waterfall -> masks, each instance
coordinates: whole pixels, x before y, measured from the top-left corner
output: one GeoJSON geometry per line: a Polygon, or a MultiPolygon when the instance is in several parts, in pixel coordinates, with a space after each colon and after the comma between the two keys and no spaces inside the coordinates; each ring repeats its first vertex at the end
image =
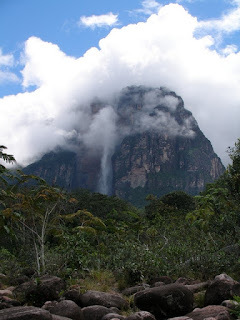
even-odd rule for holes
{"type": "Polygon", "coordinates": [[[111,194],[112,176],[112,167],[111,158],[113,153],[113,149],[111,146],[105,145],[104,148],[101,160],[101,171],[99,181],[99,191],[100,193],[109,195],[111,194]]]}

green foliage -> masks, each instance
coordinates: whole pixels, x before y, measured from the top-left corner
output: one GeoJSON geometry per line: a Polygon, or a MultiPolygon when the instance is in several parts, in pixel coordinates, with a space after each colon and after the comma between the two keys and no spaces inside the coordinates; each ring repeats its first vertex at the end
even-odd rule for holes
{"type": "Polygon", "coordinates": [[[148,218],[152,219],[157,216],[166,216],[172,213],[174,213],[178,215],[181,214],[185,214],[191,210],[193,210],[195,206],[195,202],[194,197],[182,191],[173,191],[163,196],[158,199],[155,197],[151,195],[147,196],[146,200],[150,202],[149,203],[145,208],[145,212],[148,218]]]}
{"type": "Polygon", "coordinates": [[[188,212],[194,208],[195,206],[195,202],[193,196],[187,194],[186,192],[182,191],[173,191],[161,197],[160,199],[164,204],[175,208],[180,212],[184,213],[188,212]]]}
{"type": "Polygon", "coordinates": [[[238,139],[238,140],[233,148],[229,148],[228,152],[229,152],[230,159],[232,160],[232,164],[229,165],[226,172],[226,178],[227,185],[232,196],[235,201],[239,204],[240,202],[240,139],[238,139]]]}
{"type": "Polygon", "coordinates": [[[116,210],[117,212],[121,212],[129,210],[129,208],[134,208],[123,200],[122,200],[115,196],[109,196],[98,193],[91,193],[90,191],[83,189],[81,189],[73,194],[74,198],[77,199],[77,209],[84,209],[92,213],[92,214],[101,218],[106,218],[112,210],[116,210]]]}
{"type": "Polygon", "coordinates": [[[239,212],[240,202],[240,188],[239,190],[240,182],[240,141],[239,139],[234,148],[230,149],[230,157],[232,162],[220,179],[213,183],[208,185],[207,186],[200,196],[196,196],[196,209],[188,213],[187,217],[196,225],[210,232],[217,231],[222,234],[229,232],[236,238],[239,234],[240,220],[239,212]]]}
{"type": "Polygon", "coordinates": [[[114,290],[112,289],[117,289],[117,283],[114,275],[111,271],[107,270],[91,270],[84,278],[79,281],[79,283],[81,286],[82,290],[86,291],[89,290],[93,290],[100,291],[104,292],[114,290]]]}
{"type": "MultiPolygon", "coordinates": [[[[3,150],[8,149],[5,146],[1,145],[0,146],[0,160],[2,159],[4,162],[9,163],[14,163],[15,161],[15,159],[13,155],[10,155],[4,152],[3,150]]],[[[8,171],[4,165],[0,163],[0,175],[2,175],[2,174],[7,172],[8,171]]]]}
{"type": "MultiPolygon", "coordinates": [[[[12,265],[12,270],[20,270],[26,263],[43,272],[53,272],[74,282],[74,277],[86,279],[92,286],[98,282],[103,286],[106,279],[106,288],[109,287],[109,281],[117,281],[122,288],[126,286],[144,281],[151,283],[161,275],[168,275],[174,278],[181,276],[203,279],[211,278],[221,272],[232,273],[239,270],[240,258],[239,239],[240,235],[239,158],[239,141],[230,152],[232,163],[222,177],[217,181],[208,185],[200,195],[193,197],[182,191],[175,191],[158,197],[149,194],[146,199],[147,203],[144,212],[113,196],[108,196],[83,190],[71,194],[50,186],[43,179],[17,171],[16,175],[0,185],[0,226],[5,236],[0,239],[3,250],[0,253],[2,272],[7,272],[7,267],[12,265]],[[111,280],[107,279],[107,274],[111,275],[111,280]]],[[[6,161],[13,161],[4,154],[2,146],[0,156],[6,161]]],[[[5,167],[4,175],[9,172],[5,167]]]]}
{"type": "Polygon", "coordinates": [[[13,264],[16,259],[16,257],[10,252],[7,249],[3,248],[0,251],[0,258],[1,262],[0,267],[0,272],[3,273],[8,273],[8,271],[9,267],[13,265],[13,264]]]}
{"type": "Polygon", "coordinates": [[[205,295],[205,291],[201,291],[194,294],[194,304],[195,304],[197,308],[202,308],[206,305],[204,305],[205,295]]]}
{"type": "Polygon", "coordinates": [[[238,319],[240,318],[240,296],[234,296],[233,298],[233,302],[232,300],[234,306],[231,310],[230,308],[230,314],[234,316],[238,319]]]}
{"type": "MultiPolygon", "coordinates": [[[[4,213],[4,211],[3,211],[6,207],[6,202],[12,194],[11,190],[12,186],[9,186],[9,180],[13,178],[13,177],[10,171],[0,162],[0,230],[4,234],[12,234],[12,231],[10,223],[9,225],[8,217],[9,213],[4,213]]],[[[14,164],[15,160],[13,156],[6,153],[2,150],[8,149],[5,146],[1,145],[0,148],[0,161],[2,160],[4,162],[14,164]]]]}
{"type": "Polygon", "coordinates": [[[5,230],[11,232],[18,242],[18,245],[24,245],[31,243],[31,247],[29,251],[32,253],[32,247],[35,251],[35,260],[38,273],[45,272],[45,249],[46,237],[49,230],[55,228],[58,220],[58,206],[60,201],[64,199],[64,193],[59,190],[59,189],[48,186],[44,180],[38,177],[31,175],[27,175],[18,170],[12,181],[2,190],[2,197],[5,199],[2,201],[1,216],[1,224],[5,230]],[[34,180],[34,184],[27,186],[28,182],[34,180]]]}

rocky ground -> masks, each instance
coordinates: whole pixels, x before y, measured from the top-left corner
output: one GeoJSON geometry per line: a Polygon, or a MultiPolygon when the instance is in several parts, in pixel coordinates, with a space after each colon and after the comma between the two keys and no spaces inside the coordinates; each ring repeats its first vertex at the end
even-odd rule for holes
{"type": "Polygon", "coordinates": [[[18,279],[19,285],[15,286],[7,287],[5,283],[4,274],[0,276],[1,283],[0,292],[0,320],[33,320],[37,319],[46,320],[119,320],[123,319],[128,320],[161,320],[165,319],[186,320],[201,320],[205,319],[210,320],[227,320],[237,318],[237,316],[233,316],[232,310],[240,308],[238,304],[233,298],[240,295],[240,283],[234,280],[226,274],[217,275],[213,281],[201,282],[180,278],[174,282],[168,277],[161,277],[154,283],[150,286],[149,284],[143,284],[128,288],[121,292],[103,292],[91,290],[86,291],[78,285],[67,287],[65,282],[60,278],[53,276],[44,276],[40,278],[31,279],[26,276],[18,279]]]}

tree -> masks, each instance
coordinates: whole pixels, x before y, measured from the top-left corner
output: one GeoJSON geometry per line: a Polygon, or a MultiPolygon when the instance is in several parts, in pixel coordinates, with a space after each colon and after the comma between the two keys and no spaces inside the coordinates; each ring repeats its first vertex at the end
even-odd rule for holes
{"type": "Polygon", "coordinates": [[[46,236],[51,229],[58,227],[60,222],[59,217],[60,217],[61,201],[66,199],[65,193],[59,189],[50,186],[42,179],[33,175],[27,175],[17,169],[17,173],[14,177],[15,179],[12,183],[9,191],[6,187],[4,191],[3,189],[4,206],[2,206],[1,215],[11,226],[14,231],[15,235],[18,239],[19,243],[29,241],[31,242],[35,252],[35,258],[38,274],[45,271],[45,254],[46,236]]]}
{"type": "Polygon", "coordinates": [[[145,208],[145,212],[148,219],[153,219],[158,216],[165,216],[165,217],[169,216],[173,214],[174,215],[184,214],[194,209],[195,205],[195,202],[193,197],[182,191],[174,191],[164,195],[158,199],[156,197],[152,195],[147,195],[146,199],[149,203],[145,208]]]}
{"type": "MultiPolygon", "coordinates": [[[[15,161],[15,159],[13,155],[10,155],[2,151],[8,148],[2,145],[0,145],[0,160],[2,159],[4,162],[9,163],[14,163],[15,161]]],[[[2,164],[0,162],[0,175],[1,175],[6,172],[7,172],[7,171],[6,167],[2,164]]]]}
{"type": "Polygon", "coordinates": [[[240,219],[239,215],[240,197],[240,138],[238,140],[233,148],[229,148],[228,150],[232,163],[227,168],[226,172],[215,182],[207,185],[205,189],[200,196],[195,197],[197,204],[197,206],[195,210],[188,214],[188,218],[192,220],[195,223],[209,230],[209,227],[216,231],[223,233],[230,232],[233,236],[237,237],[239,233],[240,219]]]}
{"type": "Polygon", "coordinates": [[[15,158],[11,155],[8,154],[3,151],[8,148],[4,147],[6,146],[0,145],[0,230],[1,230],[7,233],[10,233],[10,228],[7,217],[3,212],[3,210],[6,206],[6,202],[7,198],[11,195],[11,190],[9,190],[9,182],[13,177],[13,176],[3,163],[5,162],[8,163],[15,163],[15,158]]]}
{"type": "Polygon", "coordinates": [[[185,213],[189,211],[194,209],[195,204],[194,197],[190,195],[183,191],[173,191],[161,197],[160,199],[163,203],[167,205],[175,208],[181,212],[185,213]]]}
{"type": "Polygon", "coordinates": [[[228,151],[231,161],[232,159],[232,164],[229,165],[226,171],[226,179],[229,190],[234,199],[240,202],[240,140],[239,138],[237,142],[236,142],[234,147],[232,148],[229,147],[228,151]]]}

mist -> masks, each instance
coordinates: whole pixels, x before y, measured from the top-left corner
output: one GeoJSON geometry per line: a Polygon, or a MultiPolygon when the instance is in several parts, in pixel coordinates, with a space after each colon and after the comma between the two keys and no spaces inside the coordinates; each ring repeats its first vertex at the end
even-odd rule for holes
{"type": "Polygon", "coordinates": [[[109,161],[116,145],[128,132],[139,132],[152,129],[159,130],[167,130],[174,135],[194,135],[191,129],[193,120],[189,118],[183,126],[179,126],[169,114],[160,114],[154,120],[149,118],[147,111],[151,109],[159,99],[171,109],[176,108],[178,100],[171,97],[162,98],[151,94],[145,96],[144,109],[135,120],[133,127],[126,127],[123,133],[118,129],[118,116],[114,100],[121,89],[131,85],[142,85],[157,88],[166,87],[182,97],[186,108],[192,112],[202,131],[212,143],[215,151],[226,165],[229,160],[226,152],[227,146],[233,146],[240,134],[239,120],[240,116],[240,55],[238,51],[221,54],[214,49],[214,38],[206,33],[202,37],[194,35],[203,24],[189,14],[181,5],[171,4],[160,8],[159,12],[150,16],[147,21],[114,29],[103,39],[99,43],[99,48],[91,48],[81,57],[69,57],[55,44],[44,41],[34,36],[26,40],[23,52],[22,84],[26,92],[0,98],[1,115],[0,122],[0,131],[2,143],[8,147],[8,152],[14,155],[19,164],[25,166],[38,159],[44,154],[59,146],[64,149],[75,150],[81,142],[101,155],[102,175],[99,182],[101,191],[107,193],[107,182],[111,175],[109,161]],[[103,101],[98,111],[93,110],[93,101],[103,101]]]}

